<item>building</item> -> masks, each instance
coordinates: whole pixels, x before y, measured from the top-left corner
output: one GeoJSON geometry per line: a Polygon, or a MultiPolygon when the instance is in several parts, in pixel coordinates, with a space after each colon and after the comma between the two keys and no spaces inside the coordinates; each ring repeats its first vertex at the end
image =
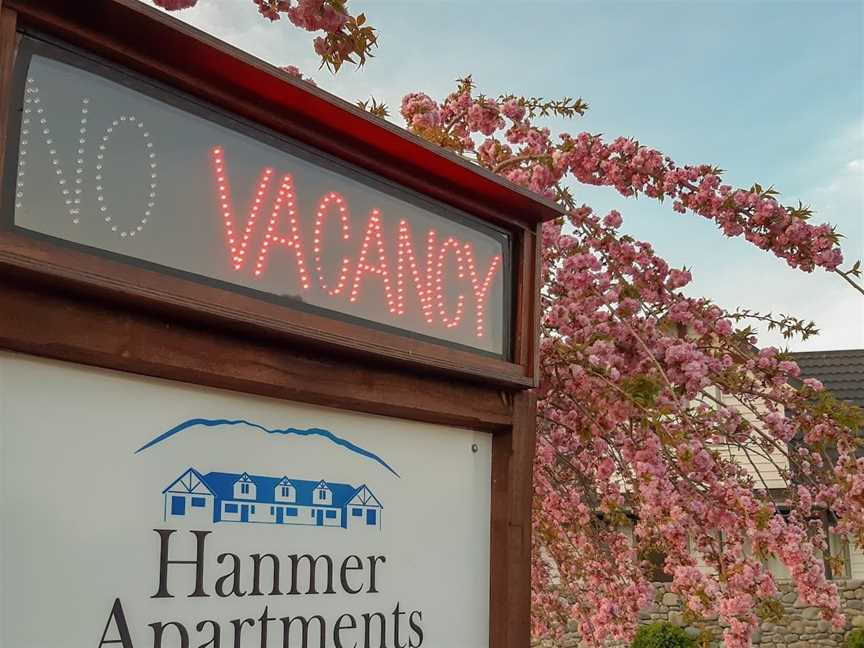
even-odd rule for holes
{"type": "MultiPolygon", "coordinates": [[[[864,349],[789,353],[790,358],[798,364],[801,370],[800,379],[813,378],[819,380],[836,398],[864,408],[864,349]]],[[[763,486],[776,502],[779,512],[787,511],[788,487],[787,476],[782,473],[790,468],[785,454],[778,451],[766,456],[761,453],[746,454],[739,448],[725,446],[717,449],[726,458],[738,462],[753,478],[756,484],[763,486]]],[[[849,579],[864,580],[864,551],[848,539],[832,532],[833,521],[827,512],[822,512],[823,522],[826,528],[831,557],[842,559],[842,566],[833,561],[825,561],[826,574],[830,579],[839,580],[849,579]]],[[[760,425],[758,417],[750,410],[714,387],[710,388],[713,401],[734,409],[750,424],[760,425]]],[[[653,565],[652,579],[658,582],[668,582],[673,579],[663,568],[665,557],[662,553],[652,553],[644,557],[653,565]]],[[[774,557],[764,558],[764,564],[777,581],[787,581],[791,577],[785,565],[774,557]]],[[[697,564],[706,571],[710,569],[697,553],[697,564]]],[[[632,527],[627,527],[624,531],[632,535],[632,527]]]]}
{"type": "MultiPolygon", "coordinates": [[[[864,409],[864,349],[790,353],[791,358],[799,365],[801,372],[800,379],[813,378],[818,380],[837,398],[864,409]]],[[[829,536],[832,546],[832,554],[839,555],[844,559],[845,564],[841,570],[827,570],[829,575],[836,579],[850,578],[857,580],[864,579],[864,550],[848,540],[829,536]]],[[[781,573],[781,577],[787,574],[781,573]]]]}
{"type": "MultiPolygon", "coordinates": [[[[836,648],[846,645],[845,638],[851,628],[864,626],[864,603],[861,598],[864,578],[864,551],[845,538],[830,532],[831,520],[827,513],[823,519],[829,529],[828,538],[832,556],[843,558],[843,565],[826,560],[826,576],[834,581],[839,591],[842,613],[848,621],[841,630],[834,630],[826,623],[820,620],[816,609],[802,604],[785,566],[773,557],[765,558],[765,566],[777,581],[779,617],[768,617],[760,622],[752,642],[754,646],[768,648],[798,648],[806,646],[836,648]]],[[[801,379],[813,378],[818,380],[839,399],[864,408],[864,349],[852,350],[795,353],[789,354],[801,369],[801,379]]],[[[651,578],[655,581],[656,592],[653,604],[640,614],[640,624],[663,621],[682,627],[694,638],[704,631],[719,637],[724,629],[715,618],[692,625],[685,604],[667,583],[673,579],[663,569],[665,556],[659,553],[651,553],[642,557],[653,565],[651,578]]],[[[752,462],[734,450],[724,450],[729,458],[740,462],[754,475],[760,473],[759,483],[764,482],[782,513],[788,485],[781,471],[789,468],[781,452],[770,460],[756,457],[752,462]]],[[[569,632],[563,639],[542,641],[536,648],[561,648],[580,645],[578,634],[569,632]]],[[[714,390],[714,400],[736,408],[735,401],[714,390]]],[[[740,414],[753,424],[759,419],[741,407],[740,414]]],[[[697,564],[704,570],[710,569],[695,551],[697,564]]],[[[607,646],[624,648],[625,643],[610,641],[607,646]]],[[[554,581],[557,570],[555,563],[550,561],[554,581]]],[[[632,534],[632,526],[622,528],[625,533],[632,534]]],[[[707,645],[718,646],[717,641],[707,645]]]]}
{"type": "Polygon", "coordinates": [[[209,472],[205,475],[190,467],[163,490],[163,520],[171,521],[258,523],[353,528],[362,527],[381,528],[383,506],[366,485],[354,486],[322,480],[311,481],[282,477],[259,476],[242,473],[209,472]]]}
{"type": "MultiPolygon", "coordinates": [[[[818,379],[836,398],[864,408],[864,349],[852,350],[825,351],[790,353],[789,357],[799,365],[801,372],[799,380],[810,378],[818,379]]],[[[742,450],[734,448],[721,448],[720,452],[741,464],[751,475],[757,483],[763,485],[777,502],[779,511],[785,511],[784,501],[788,498],[788,478],[780,472],[790,470],[786,455],[778,451],[767,457],[757,453],[746,456],[742,450]]],[[[854,579],[864,579],[864,552],[847,539],[830,532],[833,522],[828,514],[824,512],[824,523],[828,531],[828,539],[831,556],[843,559],[842,567],[826,561],[826,575],[833,580],[854,579]]],[[[735,409],[751,424],[758,425],[758,418],[734,399],[727,397],[715,388],[713,394],[717,401],[735,409]]],[[[788,580],[790,575],[785,565],[775,558],[770,557],[765,560],[766,567],[778,581],[788,580]]],[[[657,560],[656,580],[669,581],[672,577],[662,572],[662,555],[657,560]]]]}
{"type": "Polygon", "coordinates": [[[860,407],[864,408],[864,349],[847,350],[790,353],[791,358],[798,364],[801,370],[801,378],[816,378],[839,399],[860,407]]]}

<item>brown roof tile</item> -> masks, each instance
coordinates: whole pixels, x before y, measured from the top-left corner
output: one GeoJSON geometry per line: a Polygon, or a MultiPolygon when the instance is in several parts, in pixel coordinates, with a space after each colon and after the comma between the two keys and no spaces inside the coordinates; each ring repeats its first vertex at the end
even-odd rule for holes
{"type": "Polygon", "coordinates": [[[815,378],[821,381],[836,397],[854,404],[860,407],[864,407],[864,349],[854,349],[852,350],[820,351],[791,353],[791,358],[801,367],[801,378],[815,378]]]}

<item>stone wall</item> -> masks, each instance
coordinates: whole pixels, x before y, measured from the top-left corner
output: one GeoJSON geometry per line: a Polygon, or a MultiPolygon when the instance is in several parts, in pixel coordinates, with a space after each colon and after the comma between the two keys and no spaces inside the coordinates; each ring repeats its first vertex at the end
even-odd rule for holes
{"type": "MultiPolygon", "coordinates": [[[[753,638],[753,645],[762,648],[842,648],[846,636],[854,627],[864,627],[864,581],[860,580],[835,581],[839,588],[847,621],[845,629],[838,632],[832,630],[828,623],[821,620],[818,611],[801,603],[790,584],[779,584],[779,599],[783,608],[783,618],[777,622],[763,622],[753,638]]],[[[709,623],[696,626],[687,624],[677,595],[669,591],[667,584],[657,584],[657,593],[654,606],[642,612],[641,619],[643,623],[661,620],[683,627],[691,637],[702,636],[705,631],[718,639],[722,636],[722,629],[719,623],[709,623]]],[[[557,642],[543,641],[538,645],[543,648],[579,648],[580,642],[574,633],[557,642]]],[[[610,642],[609,647],[621,647],[622,643],[610,642]]],[[[720,646],[721,642],[713,641],[710,646],[720,646]]]]}

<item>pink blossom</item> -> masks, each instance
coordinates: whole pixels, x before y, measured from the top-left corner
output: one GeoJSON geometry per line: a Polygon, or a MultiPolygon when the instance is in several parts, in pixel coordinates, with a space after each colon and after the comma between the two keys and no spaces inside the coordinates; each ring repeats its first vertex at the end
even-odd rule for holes
{"type": "Polygon", "coordinates": [[[618,211],[612,210],[606,216],[603,221],[603,224],[608,227],[615,228],[620,227],[623,221],[621,215],[618,211]]]}
{"type": "Polygon", "coordinates": [[[814,391],[822,391],[824,388],[822,382],[817,379],[813,378],[806,378],[803,382],[807,387],[814,391]]]}
{"type": "Polygon", "coordinates": [[[175,11],[193,7],[197,4],[198,0],[153,0],[155,5],[170,11],[175,11]]]}

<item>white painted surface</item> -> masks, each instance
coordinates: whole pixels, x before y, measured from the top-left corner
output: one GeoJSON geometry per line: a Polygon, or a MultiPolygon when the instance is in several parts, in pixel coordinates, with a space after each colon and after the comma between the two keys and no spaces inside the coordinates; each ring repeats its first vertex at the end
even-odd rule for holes
{"type": "MultiPolygon", "coordinates": [[[[755,436],[752,444],[753,450],[746,452],[740,447],[720,446],[716,447],[724,458],[734,461],[743,467],[753,477],[755,484],[758,488],[780,489],[788,486],[781,472],[789,469],[788,460],[783,452],[779,450],[774,450],[766,456],[761,450],[755,451],[757,440],[755,436]]],[[[701,402],[714,406],[719,402],[741,415],[744,420],[757,428],[761,428],[762,424],[756,413],[765,414],[764,405],[758,405],[755,412],[730,395],[722,393],[718,388],[712,386],[711,391],[716,400],[705,399],[701,402]]]]}
{"type": "MultiPolygon", "coordinates": [[[[375,622],[368,646],[395,648],[394,607],[401,606],[399,645],[438,648],[488,648],[488,623],[491,438],[481,433],[327,409],[162,381],[0,352],[0,647],[5,648],[98,648],[115,599],[121,599],[134,647],[154,646],[153,622],[181,621],[189,631],[189,646],[197,648],[211,639],[209,625],[199,634],[194,626],[207,618],[221,624],[221,647],[235,647],[232,619],[259,619],[266,605],[270,618],[266,647],[283,648],[282,617],[321,615],[327,623],[326,647],[334,647],[334,625],[342,614],[353,614],[360,628],[340,632],[344,648],[366,648],[361,614],[382,612],[387,622],[384,644],[379,641],[375,622]],[[203,473],[219,471],[367,485],[384,507],[380,526],[339,528],[202,521],[164,520],[163,490],[191,466],[203,473]],[[290,578],[290,554],[330,555],[333,559],[335,594],[268,595],[221,598],[214,593],[215,581],[231,569],[216,558],[223,551],[240,556],[242,590],[249,592],[252,578],[251,553],[274,553],[281,559],[283,590],[290,578]],[[186,420],[199,417],[211,419],[245,419],[269,428],[324,428],[380,456],[401,475],[397,477],[377,463],[322,438],[275,435],[244,426],[193,427],[135,455],[146,442],[186,420]],[[193,560],[194,544],[190,529],[207,530],[204,585],[209,598],[188,598],[194,587],[194,567],[169,565],[168,588],[175,598],[150,598],[158,591],[159,529],[178,529],[171,539],[169,558],[193,560]],[[347,594],[339,585],[339,567],[349,555],[387,557],[376,569],[376,593],[347,594]],[[421,611],[423,639],[409,629],[408,612],[421,611]]],[[[287,648],[318,648],[317,621],[305,645],[295,625],[287,648]]],[[[260,622],[242,631],[240,648],[261,647],[260,622]]],[[[163,648],[180,647],[176,631],[169,627],[164,634],[163,648]]],[[[350,576],[368,585],[369,567],[350,576]]],[[[117,639],[115,623],[111,623],[107,639],[117,639]]]]}
{"type": "Polygon", "coordinates": [[[854,541],[850,541],[848,545],[849,561],[849,577],[858,580],[864,580],[864,552],[856,545],[854,541]]]}

